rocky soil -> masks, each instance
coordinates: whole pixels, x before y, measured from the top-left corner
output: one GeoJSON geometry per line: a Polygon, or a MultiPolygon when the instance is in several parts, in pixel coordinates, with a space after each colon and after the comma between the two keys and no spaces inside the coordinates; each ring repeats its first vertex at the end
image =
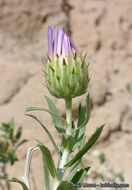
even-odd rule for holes
{"type": "MultiPolygon", "coordinates": [[[[20,161],[16,163],[13,167],[8,166],[9,177],[22,177],[24,172],[25,159],[27,148],[36,145],[34,139],[41,139],[45,144],[51,148],[52,154],[56,161],[56,155],[48,138],[41,127],[34,121],[24,115],[25,109],[31,106],[39,106],[48,107],[43,95],[49,95],[55,103],[61,115],[65,116],[65,106],[63,101],[50,96],[44,84],[44,79],[42,71],[43,67],[42,58],[47,56],[47,46],[46,31],[49,24],[53,27],[57,26],[64,29],[64,31],[71,35],[79,50],[82,50],[83,54],[87,53],[87,62],[90,62],[89,71],[91,78],[89,89],[92,106],[92,115],[87,127],[87,137],[101,124],[106,123],[105,128],[99,142],[95,148],[105,153],[108,160],[112,163],[112,167],[120,171],[124,171],[125,181],[131,184],[132,180],[132,112],[132,20],[132,0],[40,0],[0,0],[0,122],[4,122],[9,121],[13,116],[17,125],[23,126],[23,137],[30,140],[20,148],[18,152],[20,161]]],[[[33,158],[31,175],[32,189],[43,189],[43,173],[42,169],[41,156],[39,152],[35,152],[33,158]]],[[[51,132],[56,138],[58,146],[60,142],[59,136],[53,127],[50,116],[46,113],[37,113],[42,122],[48,127],[51,132]]],[[[74,99],[73,106],[73,116],[76,121],[78,103],[81,102],[84,106],[85,100],[85,96],[74,99]]],[[[12,189],[22,189],[18,184],[12,184],[12,189]]],[[[91,153],[87,155],[87,159],[90,159],[91,153]]],[[[94,161],[90,163],[94,166],[94,161]]]]}

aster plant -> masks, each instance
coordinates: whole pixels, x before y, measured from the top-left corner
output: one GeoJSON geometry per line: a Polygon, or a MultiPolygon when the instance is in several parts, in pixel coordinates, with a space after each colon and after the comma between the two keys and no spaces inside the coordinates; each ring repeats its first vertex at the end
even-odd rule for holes
{"type": "Polygon", "coordinates": [[[80,168],[83,156],[87,153],[96,142],[100,135],[103,129],[104,125],[97,127],[96,131],[92,135],[87,142],[85,134],[86,126],[90,118],[90,103],[89,94],[87,93],[88,85],[89,81],[88,66],[86,63],[85,59],[77,48],[73,40],[64,33],[62,29],[55,28],[54,40],[53,37],[53,31],[51,27],[48,27],[47,37],[48,41],[48,56],[47,60],[45,64],[44,74],[45,80],[45,84],[51,94],[57,98],[63,98],[65,102],[66,108],[66,119],[59,116],[56,106],[53,102],[49,97],[45,96],[49,109],[42,108],[38,107],[31,107],[26,110],[26,112],[35,111],[46,111],[51,115],[53,123],[58,133],[61,138],[61,144],[59,148],[54,139],[47,128],[41,122],[36,116],[32,114],[26,113],[26,115],[31,117],[35,120],[41,125],[48,136],[55,150],[58,155],[58,164],[56,167],[50,151],[41,141],[37,140],[38,145],[34,148],[29,148],[27,155],[26,165],[25,169],[25,173],[23,178],[23,182],[17,179],[18,178],[13,178],[12,181],[17,182],[21,184],[24,190],[30,190],[29,175],[30,164],[32,152],[39,149],[41,150],[44,169],[45,187],[46,190],[60,190],[81,189],[74,185],[82,183],[85,177],[90,168],[90,165],[85,168],[80,168]],[[86,112],[79,103],[78,112],[78,121],[77,126],[74,125],[74,121],[72,119],[72,99],[83,94],[87,92],[86,98],[86,112]],[[50,184],[50,178],[53,178],[53,185],[50,184]]]}

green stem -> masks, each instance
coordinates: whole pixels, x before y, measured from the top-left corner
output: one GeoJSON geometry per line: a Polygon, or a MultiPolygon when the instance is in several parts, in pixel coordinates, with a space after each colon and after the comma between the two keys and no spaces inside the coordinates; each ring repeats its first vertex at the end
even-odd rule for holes
{"type": "Polygon", "coordinates": [[[67,99],[65,100],[66,108],[66,117],[67,125],[66,134],[70,136],[72,132],[72,99],[67,99]]]}
{"type": "MultiPolygon", "coordinates": [[[[67,122],[66,135],[69,136],[72,134],[72,98],[67,99],[69,98],[65,99],[66,109],[66,120],[67,122]]],[[[69,150],[65,149],[64,149],[61,160],[60,159],[59,169],[61,170],[62,174],[61,173],[61,177],[62,179],[65,172],[65,168],[64,166],[67,162],[69,158],[70,152],[69,150]]],[[[54,183],[53,190],[56,190],[59,185],[61,181],[55,181],[54,183]]]]}

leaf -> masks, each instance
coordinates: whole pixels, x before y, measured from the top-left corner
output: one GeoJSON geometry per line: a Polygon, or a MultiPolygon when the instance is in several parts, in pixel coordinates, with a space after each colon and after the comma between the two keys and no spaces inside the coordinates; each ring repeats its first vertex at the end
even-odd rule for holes
{"type": "MultiPolygon", "coordinates": [[[[84,127],[77,131],[76,132],[75,136],[74,137],[74,141],[75,143],[73,147],[73,151],[75,151],[76,148],[79,147],[81,142],[79,142],[83,139],[84,133],[85,135],[86,126],[84,126],[84,127]]],[[[78,110],[78,122],[77,126],[78,128],[84,123],[85,119],[85,114],[83,109],[82,108],[81,104],[80,103],[78,110]]]]}
{"type": "Polygon", "coordinates": [[[19,143],[16,145],[16,149],[17,148],[21,145],[27,142],[29,140],[25,139],[23,140],[19,143]]]}
{"type": "Polygon", "coordinates": [[[8,123],[9,125],[9,137],[11,140],[12,142],[13,138],[13,135],[15,126],[13,118],[12,118],[10,122],[8,123]]]}
{"type": "Polygon", "coordinates": [[[74,121],[72,119],[72,132],[75,128],[74,121]]]}
{"type": "Polygon", "coordinates": [[[37,121],[38,121],[38,122],[43,128],[47,134],[56,151],[59,156],[60,156],[60,154],[56,144],[52,136],[48,130],[41,122],[35,115],[29,114],[24,114],[26,115],[30,117],[31,117],[37,121]]]}
{"type": "Polygon", "coordinates": [[[68,182],[68,181],[62,181],[57,189],[58,190],[69,190],[74,189],[72,190],[77,190],[77,188],[76,188],[72,185],[73,184],[68,182]]]}
{"type": "Polygon", "coordinates": [[[14,137],[18,140],[21,136],[22,132],[22,127],[19,127],[17,130],[16,136],[14,137]]]}
{"type": "MultiPolygon", "coordinates": [[[[78,128],[84,123],[85,119],[85,114],[83,109],[82,108],[81,104],[80,103],[78,110],[78,125],[77,126],[78,128]]],[[[80,130],[76,132],[75,139],[76,140],[78,140],[76,139],[84,135],[86,127],[86,126],[80,129],[80,130]]]]}
{"type": "Polygon", "coordinates": [[[62,123],[62,119],[60,119],[58,112],[55,105],[51,99],[46,96],[44,96],[48,104],[49,108],[52,113],[55,113],[50,116],[52,116],[52,120],[55,126],[56,130],[60,133],[65,133],[65,130],[62,123]]]}
{"type": "Polygon", "coordinates": [[[85,142],[86,136],[84,136],[81,140],[79,148],[79,152],[83,147],[85,142]]]}
{"type": "Polygon", "coordinates": [[[103,129],[104,125],[101,125],[101,126],[96,129],[96,130],[85,145],[84,146],[73,158],[73,159],[66,164],[65,167],[70,167],[71,166],[81,158],[82,158],[82,157],[95,143],[99,137],[103,129]]]}
{"type": "Polygon", "coordinates": [[[75,184],[78,183],[83,183],[83,180],[87,173],[90,168],[91,167],[87,167],[87,168],[80,169],[80,170],[76,172],[76,173],[73,177],[71,181],[71,182],[75,184]]]}
{"type": "Polygon", "coordinates": [[[67,181],[71,181],[72,177],[73,178],[80,166],[81,159],[79,160],[77,160],[79,161],[75,163],[75,164],[69,173],[69,174],[66,179],[67,181]]]}
{"type": "Polygon", "coordinates": [[[37,146],[39,147],[42,153],[44,159],[46,163],[47,168],[48,168],[51,175],[54,179],[58,179],[57,173],[54,162],[51,155],[50,150],[46,147],[39,141],[37,139],[38,145],[37,146]]]}
{"type": "Polygon", "coordinates": [[[46,164],[44,157],[43,155],[43,161],[44,175],[44,179],[46,190],[50,190],[50,180],[49,171],[46,164]]]}
{"type": "Polygon", "coordinates": [[[23,188],[23,190],[29,190],[29,189],[25,183],[21,181],[16,178],[12,178],[13,179],[9,180],[11,182],[15,182],[21,184],[21,185],[23,188]]]}
{"type": "Polygon", "coordinates": [[[64,122],[65,122],[65,119],[61,117],[57,114],[47,109],[39,107],[30,107],[28,108],[27,108],[25,112],[36,111],[43,111],[47,112],[51,114],[51,116],[55,117],[60,120],[64,122]]]}
{"type": "Polygon", "coordinates": [[[89,93],[86,97],[86,112],[85,121],[82,123],[80,127],[79,127],[75,130],[74,130],[73,134],[80,130],[81,128],[85,127],[89,120],[90,116],[91,108],[90,104],[89,93]]]}
{"type": "Polygon", "coordinates": [[[18,162],[18,160],[15,150],[9,150],[8,153],[8,159],[12,166],[17,160],[18,162]]]}

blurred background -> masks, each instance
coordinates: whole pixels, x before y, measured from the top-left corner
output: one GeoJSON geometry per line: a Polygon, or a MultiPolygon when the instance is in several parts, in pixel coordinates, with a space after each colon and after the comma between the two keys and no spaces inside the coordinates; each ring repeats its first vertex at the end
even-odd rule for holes
{"type": "MultiPolygon", "coordinates": [[[[132,0],[38,0],[0,0],[0,123],[9,121],[13,117],[17,126],[22,126],[23,130],[23,138],[28,139],[28,142],[21,146],[17,152],[19,160],[14,166],[7,165],[7,171],[9,178],[16,177],[20,179],[23,175],[24,171],[26,152],[28,148],[36,145],[35,139],[42,140],[44,144],[50,148],[55,160],[57,156],[47,136],[38,123],[24,115],[25,109],[31,106],[38,106],[47,108],[48,106],[43,95],[49,95],[55,103],[61,116],[65,116],[65,106],[63,101],[50,96],[48,91],[44,85],[44,79],[42,70],[44,66],[41,60],[47,56],[47,26],[63,28],[65,32],[71,36],[78,48],[83,54],[87,53],[87,61],[90,62],[89,73],[91,77],[89,89],[92,107],[92,111],[91,118],[87,126],[87,136],[90,136],[96,127],[104,123],[106,124],[103,132],[99,141],[92,151],[86,154],[85,159],[85,164],[92,166],[93,172],[98,172],[101,167],[105,170],[105,174],[107,173],[106,168],[98,163],[98,155],[101,153],[110,164],[109,170],[122,175],[125,183],[131,184],[132,180],[132,0]]],[[[41,155],[37,150],[33,156],[31,174],[31,185],[33,190],[44,189],[43,175],[41,155]]],[[[60,140],[49,115],[45,112],[36,114],[54,136],[59,146],[60,140]]],[[[85,95],[74,99],[73,104],[73,118],[77,120],[77,112],[78,104],[80,101],[84,107],[85,103],[85,95]]],[[[11,184],[11,190],[16,189],[18,190],[22,188],[16,184],[11,184]]],[[[91,172],[89,182],[93,177],[96,182],[96,176],[91,172]]]]}

